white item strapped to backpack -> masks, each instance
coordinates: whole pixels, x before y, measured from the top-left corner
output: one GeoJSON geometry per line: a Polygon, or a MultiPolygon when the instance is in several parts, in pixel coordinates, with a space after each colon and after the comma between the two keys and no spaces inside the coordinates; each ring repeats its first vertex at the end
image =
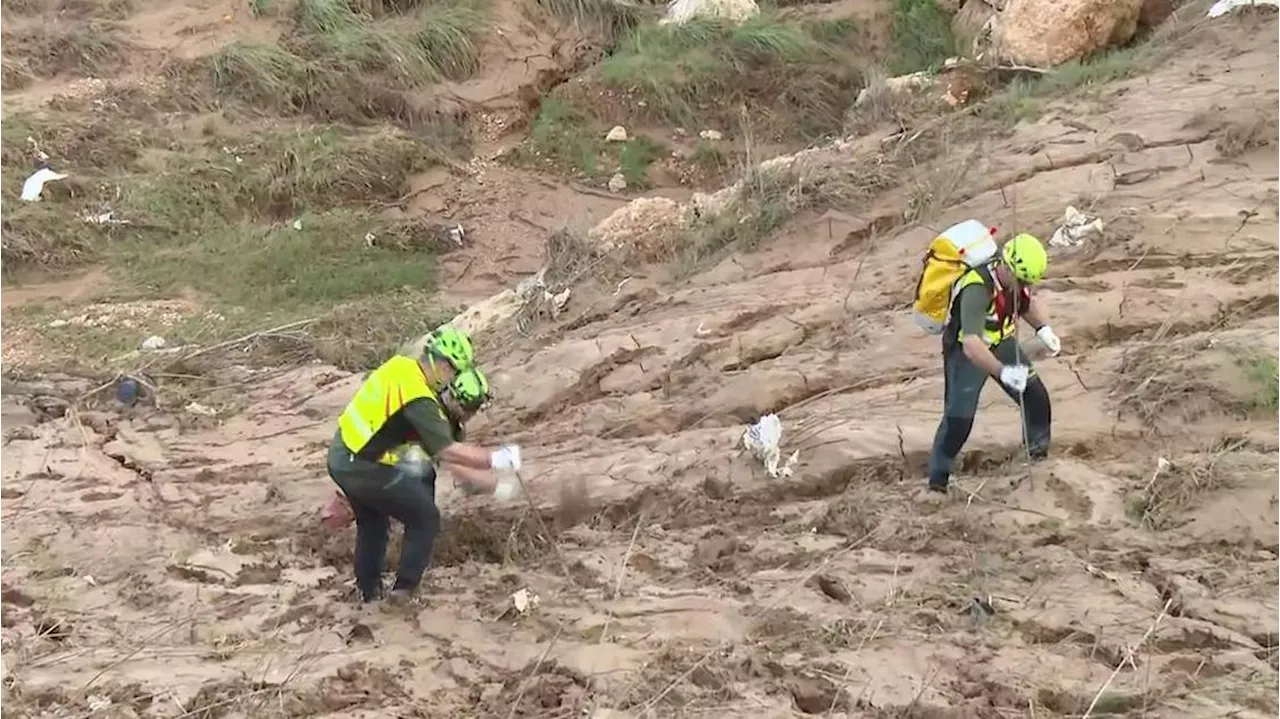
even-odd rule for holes
{"type": "Polygon", "coordinates": [[[930,334],[937,335],[942,333],[948,323],[955,284],[966,272],[990,262],[997,254],[999,249],[994,237],[996,230],[977,220],[969,219],[951,226],[938,235],[930,244],[924,258],[922,270],[917,284],[913,308],[913,318],[917,325],[930,334]]]}

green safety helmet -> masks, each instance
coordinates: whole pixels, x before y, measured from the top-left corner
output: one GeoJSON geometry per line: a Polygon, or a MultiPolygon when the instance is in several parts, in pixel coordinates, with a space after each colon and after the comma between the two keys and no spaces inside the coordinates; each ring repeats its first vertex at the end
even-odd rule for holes
{"type": "Polygon", "coordinates": [[[1041,241],[1034,236],[1026,233],[1020,233],[1006,243],[1003,249],[1003,260],[1013,271],[1015,276],[1019,282],[1027,284],[1035,284],[1041,281],[1044,276],[1047,266],[1047,254],[1041,241]]]}
{"type": "Polygon", "coordinates": [[[478,367],[471,367],[458,373],[447,388],[450,397],[464,410],[471,412],[479,410],[489,399],[489,384],[487,379],[478,367]]]}
{"type": "Polygon", "coordinates": [[[460,372],[470,367],[474,362],[474,351],[470,338],[466,332],[450,325],[443,325],[430,335],[425,346],[427,352],[448,362],[455,370],[460,372]]]}

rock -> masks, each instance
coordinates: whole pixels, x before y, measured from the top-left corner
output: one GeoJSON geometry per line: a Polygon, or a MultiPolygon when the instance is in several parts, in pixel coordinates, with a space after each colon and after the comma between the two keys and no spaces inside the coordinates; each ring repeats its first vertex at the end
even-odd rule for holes
{"type": "Polygon", "coordinates": [[[165,339],[163,337],[156,335],[152,335],[144,340],[141,345],[142,350],[152,351],[164,348],[167,344],[165,339]]]}
{"type": "Polygon", "coordinates": [[[66,326],[71,323],[64,319],[56,319],[49,322],[48,326],[51,328],[58,328],[66,326]]]}
{"type": "Polygon", "coordinates": [[[588,232],[588,239],[605,250],[640,244],[660,244],[661,236],[682,227],[682,207],[670,198],[650,197],[637,199],[617,209],[588,232]]]}
{"type": "Polygon", "coordinates": [[[627,183],[625,177],[620,173],[615,173],[609,180],[607,185],[609,190],[616,193],[624,191],[627,187],[627,183]]]}
{"type": "Polygon", "coordinates": [[[699,135],[703,140],[712,141],[720,141],[723,137],[722,133],[716,130],[710,129],[700,131],[699,135]]]}
{"type": "Polygon", "coordinates": [[[667,6],[666,16],[659,20],[659,24],[673,23],[681,25],[695,18],[722,19],[739,25],[759,13],[759,7],[756,0],[675,0],[667,6]]]}
{"type": "Polygon", "coordinates": [[[626,142],[629,138],[626,130],[623,126],[619,125],[609,130],[605,137],[606,142],[626,142]]]}
{"type": "Polygon", "coordinates": [[[1138,28],[1142,30],[1151,30],[1157,27],[1170,17],[1173,11],[1173,0],[1144,0],[1139,11],[1138,28]]]}
{"type": "Polygon", "coordinates": [[[1042,67],[1053,67],[1129,40],[1135,33],[1143,0],[1009,0],[996,25],[993,43],[1000,57],[1016,63],[1042,67]]]}

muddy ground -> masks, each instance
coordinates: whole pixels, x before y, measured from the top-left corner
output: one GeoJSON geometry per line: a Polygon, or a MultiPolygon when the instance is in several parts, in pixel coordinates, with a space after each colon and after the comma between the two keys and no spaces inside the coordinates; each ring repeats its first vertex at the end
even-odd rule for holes
{"type": "MultiPolygon", "coordinates": [[[[1037,363],[1053,398],[1054,454],[1031,466],[1020,450],[1017,410],[989,389],[951,499],[943,504],[920,502],[924,462],[940,410],[941,380],[936,341],[916,331],[905,309],[929,227],[902,221],[920,187],[888,187],[857,207],[801,211],[755,252],[734,254],[673,284],[651,267],[631,267],[632,280],[575,298],[566,315],[483,346],[498,397],[472,429],[479,441],[522,443],[533,501],[502,506],[441,486],[446,521],[424,607],[397,614],[352,603],[351,530],[331,535],[319,526],[318,508],[332,491],[322,463],[333,420],[361,378],[319,362],[237,378],[238,400],[201,412],[112,405],[97,381],[48,371],[7,376],[3,404],[3,656],[5,713],[33,717],[794,717],[1268,717],[1277,714],[1277,425],[1274,360],[1277,344],[1276,17],[1255,15],[1200,24],[1173,56],[1147,72],[1056,101],[1010,131],[948,147],[934,165],[955,174],[932,227],[972,217],[1049,236],[1069,203],[1107,221],[1105,236],[1075,250],[1055,250],[1042,294],[1065,352],[1037,363]],[[742,426],[769,411],[783,418],[783,454],[800,451],[794,477],[773,479],[739,449],[742,426]],[[527,612],[513,612],[511,596],[525,589],[539,598],[527,612]]],[[[465,196],[478,243],[449,256],[444,271],[462,302],[484,297],[537,267],[543,236],[532,225],[580,221],[555,213],[559,203],[598,218],[622,203],[558,181],[529,182],[523,169],[496,165],[488,195],[424,191],[418,201],[443,205],[465,196]]],[[[200,54],[235,35],[239,6],[180,11],[175,4],[137,28],[171,28],[171,52],[200,54]]],[[[5,326],[5,364],[35,364],[39,334],[5,326]]],[[[68,297],[86,281],[24,289],[30,297],[68,297]]],[[[56,89],[37,82],[17,102],[33,103],[56,89]]]]}

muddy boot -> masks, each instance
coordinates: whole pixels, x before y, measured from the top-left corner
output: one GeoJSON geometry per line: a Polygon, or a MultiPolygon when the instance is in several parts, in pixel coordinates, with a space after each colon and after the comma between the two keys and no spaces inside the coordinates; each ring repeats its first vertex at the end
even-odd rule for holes
{"type": "Polygon", "coordinates": [[[404,589],[394,589],[387,593],[382,604],[384,611],[392,612],[410,610],[420,606],[420,600],[412,590],[404,589]]]}
{"type": "Polygon", "coordinates": [[[950,498],[950,493],[947,485],[930,482],[925,489],[919,490],[912,498],[915,503],[927,506],[936,506],[944,504],[948,502],[950,498]]]}

